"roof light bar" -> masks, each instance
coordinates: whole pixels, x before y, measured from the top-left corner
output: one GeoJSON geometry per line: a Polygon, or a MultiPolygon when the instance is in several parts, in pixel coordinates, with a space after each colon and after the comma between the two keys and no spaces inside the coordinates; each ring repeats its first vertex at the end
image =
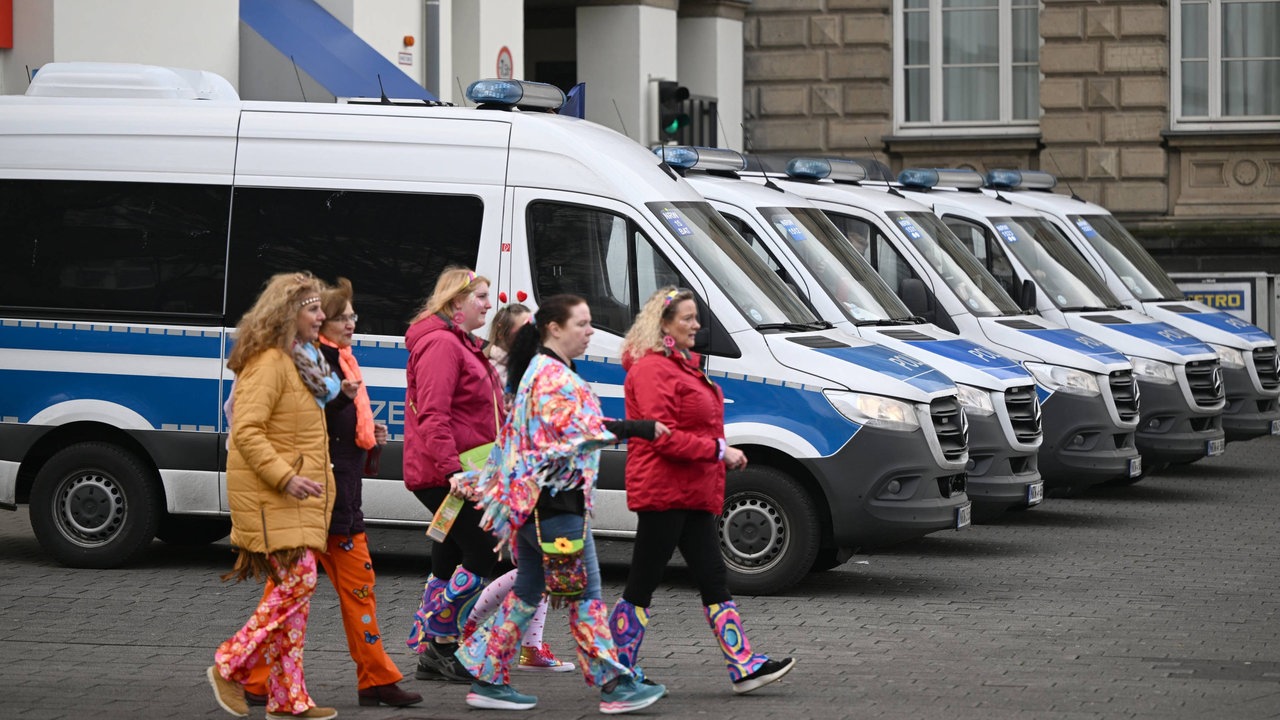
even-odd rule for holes
{"type": "Polygon", "coordinates": [[[999,189],[1051,190],[1056,184],[1056,177],[1049,172],[1011,169],[995,169],[988,172],[986,176],[986,183],[988,187],[999,189]]]}
{"type": "Polygon", "coordinates": [[[868,175],[865,167],[861,164],[851,160],[828,158],[819,158],[797,157],[788,162],[786,171],[788,176],[794,178],[819,180],[828,178],[836,181],[859,182],[867,179],[868,175]]]}
{"type": "Polygon", "coordinates": [[[686,146],[658,146],[653,149],[654,154],[659,156],[670,166],[681,169],[713,170],[738,172],[747,169],[747,160],[742,154],[730,149],[686,146]]]}
{"type": "Polygon", "coordinates": [[[486,79],[473,82],[466,90],[466,96],[472,103],[514,107],[556,110],[565,103],[565,95],[558,87],[548,84],[516,80],[486,79]]]}
{"type": "Polygon", "coordinates": [[[936,187],[947,187],[959,189],[978,189],[983,186],[984,180],[981,174],[974,170],[942,168],[938,169],[918,168],[911,168],[901,172],[899,176],[899,183],[905,187],[930,189],[936,187]]]}

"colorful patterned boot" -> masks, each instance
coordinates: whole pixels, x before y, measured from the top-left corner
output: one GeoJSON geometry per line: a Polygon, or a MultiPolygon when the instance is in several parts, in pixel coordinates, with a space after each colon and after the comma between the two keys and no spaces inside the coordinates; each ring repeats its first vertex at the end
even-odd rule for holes
{"type": "Polygon", "coordinates": [[[741,620],[734,601],[730,600],[725,602],[704,607],[705,615],[720,645],[732,681],[736,683],[756,672],[769,660],[768,656],[753,654],[748,640],[742,628],[741,620]]]}
{"type": "Polygon", "coordinates": [[[439,579],[432,575],[424,586],[424,591],[419,607],[414,614],[411,626],[406,642],[407,646],[416,653],[422,653],[426,636],[427,614],[430,609],[438,606],[440,599],[447,585],[445,581],[439,579]]]}
{"type": "Polygon", "coordinates": [[[461,624],[466,620],[461,609],[483,589],[483,578],[459,566],[455,571],[435,604],[427,608],[425,614],[424,636],[432,639],[445,638],[455,638],[460,634],[461,624]]]}
{"type": "Polygon", "coordinates": [[[630,669],[619,661],[617,649],[614,644],[608,617],[608,607],[603,601],[598,600],[577,600],[570,604],[570,620],[572,633],[578,645],[578,653],[585,681],[591,686],[602,686],[611,680],[620,676],[635,677],[630,669]]]}
{"type": "Polygon", "coordinates": [[[612,638],[616,649],[619,662],[639,672],[637,664],[640,647],[649,621],[648,608],[636,606],[624,599],[619,599],[615,605],[609,620],[612,638]]]}
{"type": "Polygon", "coordinates": [[[509,684],[509,672],[520,651],[520,641],[538,608],[523,602],[514,592],[510,592],[496,612],[461,645],[455,656],[472,676],[481,682],[497,685],[509,684]]]}

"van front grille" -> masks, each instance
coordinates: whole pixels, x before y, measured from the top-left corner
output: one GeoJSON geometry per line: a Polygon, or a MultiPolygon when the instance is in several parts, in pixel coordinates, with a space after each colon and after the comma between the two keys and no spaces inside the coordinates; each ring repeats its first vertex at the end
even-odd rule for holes
{"type": "Polygon", "coordinates": [[[967,419],[956,397],[943,397],[935,400],[930,405],[931,417],[943,455],[948,461],[959,461],[967,452],[967,419]]]}
{"type": "Polygon", "coordinates": [[[1121,420],[1128,422],[1136,421],[1139,414],[1139,390],[1131,370],[1122,370],[1109,373],[1109,385],[1115,406],[1121,420]]]}
{"type": "Polygon", "coordinates": [[[1019,441],[1025,444],[1035,443],[1042,436],[1041,415],[1041,410],[1034,386],[1024,386],[1009,389],[1005,391],[1005,403],[1015,435],[1019,441]]]}
{"type": "Polygon", "coordinates": [[[1223,382],[1219,362],[1215,359],[1211,360],[1190,362],[1186,366],[1186,375],[1193,399],[1199,406],[1210,406],[1222,402],[1224,398],[1223,382]]]}
{"type": "Polygon", "coordinates": [[[1258,374],[1259,383],[1264,389],[1273,390],[1280,386],[1280,364],[1277,357],[1277,350],[1276,346],[1257,348],[1253,352],[1254,365],[1258,374]]]}

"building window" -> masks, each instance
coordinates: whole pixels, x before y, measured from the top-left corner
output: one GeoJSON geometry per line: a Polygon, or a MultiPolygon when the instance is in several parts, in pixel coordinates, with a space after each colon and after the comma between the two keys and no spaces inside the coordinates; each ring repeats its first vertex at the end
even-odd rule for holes
{"type": "Polygon", "coordinates": [[[1039,0],[894,0],[895,66],[895,105],[898,130],[909,133],[914,129],[935,130],[940,127],[960,132],[1013,134],[1038,130],[1039,113],[1039,0]]]}
{"type": "Polygon", "coordinates": [[[1280,122],[1280,24],[1280,0],[1174,0],[1171,10],[1174,67],[1172,88],[1174,124],[1184,128],[1253,125],[1257,127],[1273,127],[1280,122]]]}

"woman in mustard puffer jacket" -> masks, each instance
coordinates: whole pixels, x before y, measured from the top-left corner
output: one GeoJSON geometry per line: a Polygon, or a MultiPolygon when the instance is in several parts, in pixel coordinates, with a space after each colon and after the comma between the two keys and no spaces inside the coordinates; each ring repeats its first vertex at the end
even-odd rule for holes
{"type": "Polygon", "coordinates": [[[267,718],[335,718],[334,709],[316,707],[306,690],[302,662],[309,605],[317,583],[316,553],[325,550],[336,490],[328,452],[324,405],[342,390],[354,395],[355,387],[344,387],[318,350],[316,342],[324,317],[320,302],[323,284],[307,272],[275,275],[239,324],[228,366],[236,375],[227,469],[227,490],[232,522],[231,542],[238,552],[235,568],[223,578],[270,578],[274,583],[244,627],[216,649],[215,664],[206,671],[219,705],[235,716],[248,714],[243,688],[251,667],[261,660],[270,667],[267,718]]]}

